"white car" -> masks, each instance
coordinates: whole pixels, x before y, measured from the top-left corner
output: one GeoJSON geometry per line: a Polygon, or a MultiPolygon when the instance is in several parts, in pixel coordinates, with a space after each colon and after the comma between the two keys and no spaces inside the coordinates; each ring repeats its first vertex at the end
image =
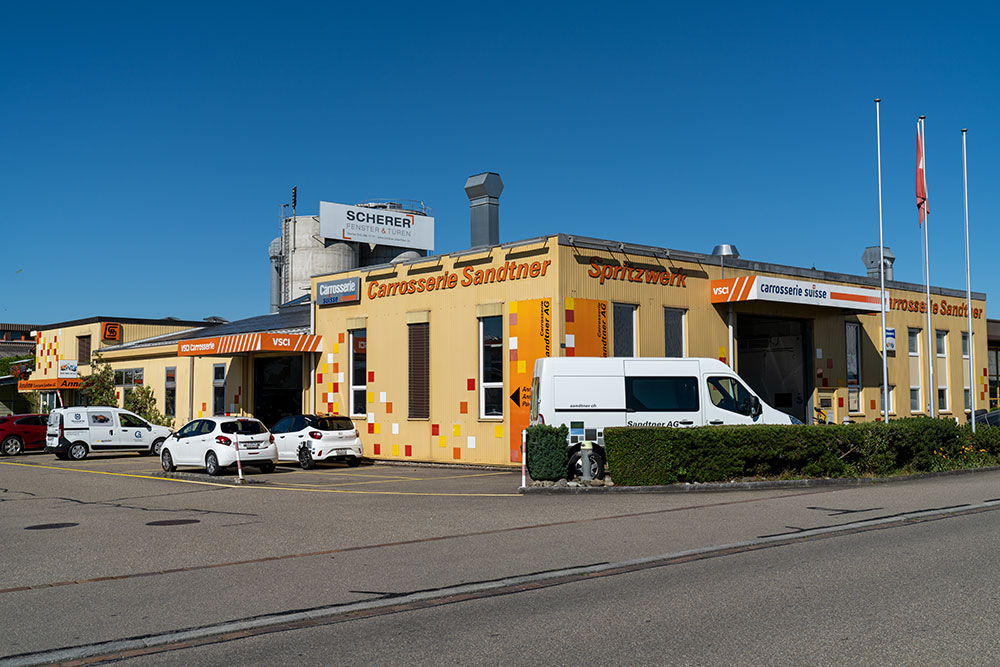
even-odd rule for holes
{"type": "Polygon", "coordinates": [[[217,416],[195,419],[168,437],[161,447],[160,454],[162,468],[168,472],[174,471],[178,465],[188,465],[204,467],[209,475],[216,476],[221,474],[225,468],[236,463],[238,458],[242,466],[254,466],[264,473],[273,472],[277,461],[277,452],[272,435],[259,420],[242,417],[217,416]]]}
{"type": "Polygon", "coordinates": [[[280,461],[298,461],[303,469],[312,469],[318,461],[345,461],[348,465],[353,467],[358,465],[363,454],[363,449],[359,434],[352,421],[348,417],[340,416],[295,415],[285,417],[277,422],[271,431],[274,435],[280,461]]]}

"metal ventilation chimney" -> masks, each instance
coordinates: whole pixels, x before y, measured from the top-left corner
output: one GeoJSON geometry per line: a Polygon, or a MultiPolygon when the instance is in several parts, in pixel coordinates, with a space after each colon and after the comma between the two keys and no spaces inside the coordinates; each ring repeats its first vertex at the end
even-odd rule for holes
{"type": "Polygon", "coordinates": [[[499,197],[503,189],[503,184],[499,174],[492,172],[486,172],[469,177],[465,186],[465,190],[470,202],[470,213],[471,247],[499,245],[499,197]]]}
{"type": "MultiPolygon", "coordinates": [[[[868,277],[873,278],[879,278],[879,246],[871,246],[866,248],[862,256],[862,260],[866,267],[868,277]]],[[[889,281],[893,280],[893,264],[896,258],[888,247],[884,247],[883,253],[885,261],[885,279],[889,281]]]]}

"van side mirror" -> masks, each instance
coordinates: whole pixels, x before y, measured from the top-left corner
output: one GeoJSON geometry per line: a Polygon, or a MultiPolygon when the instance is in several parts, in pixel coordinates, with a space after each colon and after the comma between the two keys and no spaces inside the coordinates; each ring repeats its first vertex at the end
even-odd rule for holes
{"type": "Polygon", "coordinates": [[[151,431],[152,428],[150,424],[148,422],[146,425],[146,429],[147,431],[151,431]]]}
{"type": "Polygon", "coordinates": [[[762,414],[762,407],[760,399],[756,396],[751,396],[751,417],[755,418],[762,414]]]}

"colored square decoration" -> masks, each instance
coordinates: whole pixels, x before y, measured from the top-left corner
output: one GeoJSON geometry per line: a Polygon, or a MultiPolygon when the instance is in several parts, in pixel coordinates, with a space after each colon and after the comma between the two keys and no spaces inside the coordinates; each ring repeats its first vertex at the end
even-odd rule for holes
{"type": "Polygon", "coordinates": [[[440,434],[439,431],[439,425],[437,424],[432,424],[432,436],[437,436],[440,434]]]}
{"type": "Polygon", "coordinates": [[[843,397],[838,397],[838,406],[839,408],[843,408],[844,406],[844,401],[843,397]]]}
{"type": "Polygon", "coordinates": [[[526,373],[526,360],[517,360],[517,373],[522,374],[526,373]]]}
{"type": "Polygon", "coordinates": [[[468,414],[468,402],[464,401],[460,402],[460,413],[463,414],[468,414]]]}
{"type": "Polygon", "coordinates": [[[472,391],[474,391],[476,387],[476,382],[475,378],[469,378],[467,381],[467,390],[472,391]]]}
{"type": "Polygon", "coordinates": [[[391,414],[393,410],[392,409],[392,402],[387,402],[386,405],[386,412],[387,414],[391,414]]]}
{"type": "Polygon", "coordinates": [[[453,427],[453,436],[458,437],[462,436],[461,435],[461,425],[459,424],[454,424],[453,427]]]}
{"type": "Polygon", "coordinates": [[[405,445],[404,451],[406,457],[411,457],[412,455],[412,445],[405,445]]]}
{"type": "Polygon", "coordinates": [[[871,400],[870,403],[870,408],[871,410],[875,410],[876,408],[876,402],[875,400],[871,400]]]}
{"type": "Polygon", "coordinates": [[[392,445],[392,456],[399,456],[399,452],[398,445],[393,444],[395,445],[392,445]]]}
{"type": "Polygon", "coordinates": [[[375,424],[373,423],[368,423],[368,433],[371,434],[375,434],[375,429],[374,431],[375,424]]]}
{"type": "Polygon", "coordinates": [[[375,380],[375,375],[374,371],[368,371],[367,376],[368,374],[368,382],[374,382],[375,380]]]}
{"type": "Polygon", "coordinates": [[[827,367],[828,369],[832,369],[833,367],[833,362],[832,358],[828,358],[827,361],[827,367]]]}
{"type": "Polygon", "coordinates": [[[338,335],[338,342],[340,343],[344,343],[345,341],[345,334],[341,331],[338,335]]]}
{"type": "Polygon", "coordinates": [[[439,436],[439,442],[438,440],[439,447],[443,448],[446,447],[446,437],[444,436],[439,436]]]}
{"type": "Polygon", "coordinates": [[[456,459],[460,459],[461,457],[461,448],[457,447],[453,448],[453,458],[456,459]]]}
{"type": "Polygon", "coordinates": [[[380,449],[381,447],[379,443],[375,443],[374,445],[373,443],[373,451],[374,455],[379,455],[381,454],[380,449]]]}
{"type": "Polygon", "coordinates": [[[503,426],[501,425],[495,425],[494,428],[494,436],[497,438],[503,438],[503,426]]]}
{"type": "Polygon", "coordinates": [[[573,323],[575,320],[575,316],[574,311],[570,310],[566,310],[565,313],[565,321],[568,323],[573,323]]]}
{"type": "Polygon", "coordinates": [[[827,378],[823,378],[822,381],[822,385],[824,388],[829,386],[828,380],[827,378]]]}

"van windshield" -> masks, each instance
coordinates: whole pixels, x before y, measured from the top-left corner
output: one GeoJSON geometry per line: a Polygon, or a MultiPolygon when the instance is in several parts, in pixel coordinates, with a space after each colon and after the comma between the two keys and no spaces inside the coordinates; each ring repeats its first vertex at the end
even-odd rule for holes
{"type": "Polygon", "coordinates": [[[257,435],[266,432],[266,429],[260,421],[254,420],[236,420],[238,421],[225,422],[220,425],[220,430],[224,433],[228,434],[249,435],[257,435]]]}

